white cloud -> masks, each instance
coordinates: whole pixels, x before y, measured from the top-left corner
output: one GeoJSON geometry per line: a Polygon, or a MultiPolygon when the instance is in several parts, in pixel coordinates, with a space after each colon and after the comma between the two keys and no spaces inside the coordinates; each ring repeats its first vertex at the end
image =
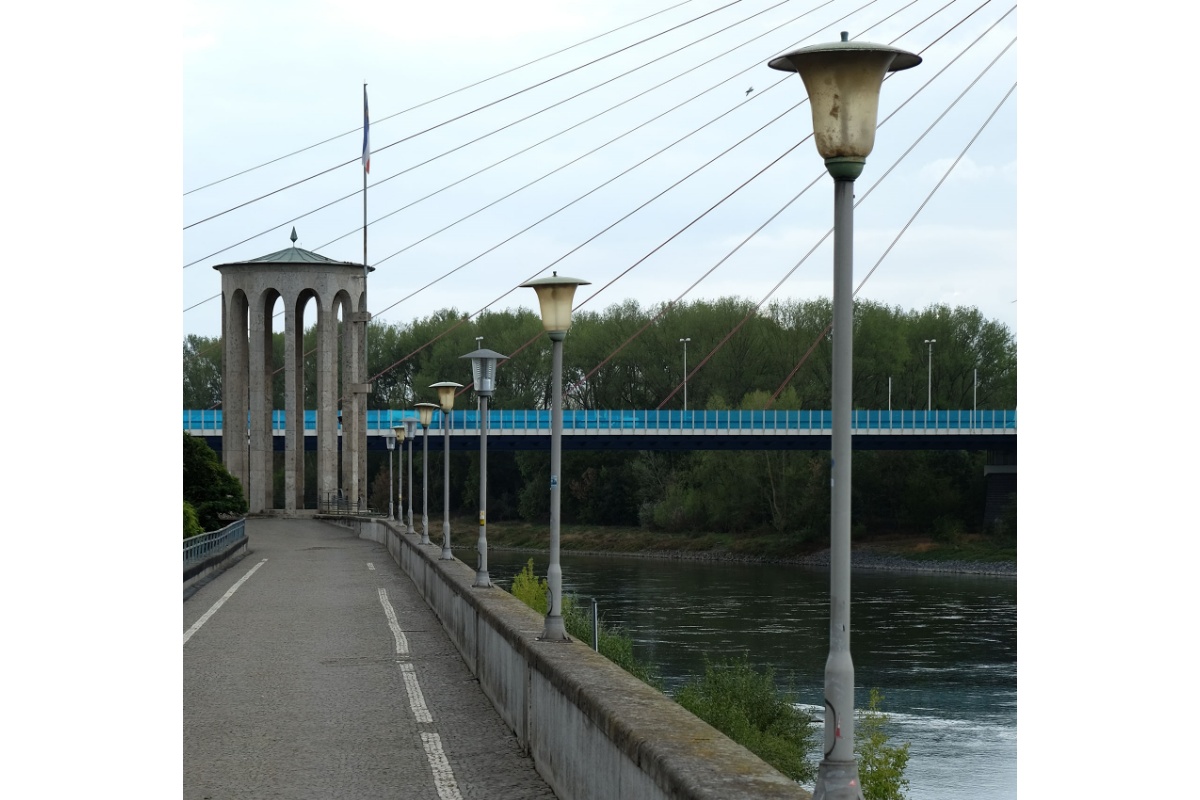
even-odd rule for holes
{"type": "MultiPolygon", "coordinates": [[[[996,181],[1015,186],[1017,175],[1017,164],[1015,160],[1002,164],[978,164],[969,156],[965,156],[954,167],[947,179],[947,183],[979,183],[996,181]]],[[[920,178],[934,184],[943,177],[954,162],[954,158],[942,158],[926,164],[921,168],[920,178]]]]}

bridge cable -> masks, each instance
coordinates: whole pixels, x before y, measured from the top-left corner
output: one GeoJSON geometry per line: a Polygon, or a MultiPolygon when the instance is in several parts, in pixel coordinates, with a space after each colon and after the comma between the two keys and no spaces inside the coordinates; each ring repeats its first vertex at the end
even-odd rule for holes
{"type": "MultiPolygon", "coordinates": [[[[683,1],[641,18],[548,54],[462,87],[375,120],[377,125],[381,123],[506,75],[599,39],[694,1],[684,0],[683,1]]],[[[363,130],[361,126],[316,143],[240,171],[187,191],[183,192],[183,197],[216,185],[309,150],[363,130]]]]}
{"type": "MultiPolygon", "coordinates": [[[[743,1],[744,0],[731,0],[731,2],[634,43],[575,67],[469,111],[443,121],[423,130],[404,137],[371,151],[370,156],[464,118],[587,67],[593,65],[687,25],[743,1]]],[[[360,161],[359,156],[277,189],[182,227],[187,230],[290,188],[294,187],[340,168],[360,161]]]]}

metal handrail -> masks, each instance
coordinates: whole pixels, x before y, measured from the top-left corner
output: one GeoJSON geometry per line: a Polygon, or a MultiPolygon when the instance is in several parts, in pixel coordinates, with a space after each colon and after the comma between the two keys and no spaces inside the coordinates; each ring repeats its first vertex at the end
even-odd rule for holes
{"type": "Polygon", "coordinates": [[[183,563],[184,567],[203,559],[214,553],[223,551],[231,545],[245,538],[245,518],[233,522],[219,530],[193,536],[183,540],[183,563]]]}

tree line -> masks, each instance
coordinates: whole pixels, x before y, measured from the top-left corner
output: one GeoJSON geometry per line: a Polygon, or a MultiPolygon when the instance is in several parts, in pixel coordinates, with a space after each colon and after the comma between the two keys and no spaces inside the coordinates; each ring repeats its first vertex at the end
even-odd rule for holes
{"type": "MultiPolygon", "coordinates": [[[[680,409],[683,405],[683,338],[687,338],[688,409],[827,409],[831,400],[832,310],[828,300],[782,301],[757,310],[751,301],[733,298],[644,308],[632,300],[600,311],[578,310],[564,346],[564,406],[576,409],[680,409]]],[[[773,531],[806,537],[828,532],[828,453],[798,451],[694,452],[563,453],[563,520],[568,522],[631,525],[660,530],[773,531]]],[[[924,409],[931,396],[933,409],[1012,409],[1016,407],[1016,342],[1008,328],[972,308],[937,305],[910,311],[862,300],[855,304],[853,405],[860,409],[924,409]],[[930,358],[927,340],[937,340],[930,358]]],[[[537,313],[523,309],[490,312],[471,319],[453,308],[404,324],[371,323],[368,332],[372,408],[408,409],[416,402],[437,401],[429,384],[447,380],[471,384],[470,363],[461,357],[481,346],[512,356],[499,367],[491,409],[539,409],[551,406],[551,348],[537,313]]],[[[983,454],[964,452],[855,451],[854,519],[869,531],[975,530],[981,522],[984,497],[983,454]]],[[[489,453],[489,518],[548,519],[548,452],[489,453]]],[[[221,340],[189,334],[183,341],[184,408],[217,408],[221,395],[221,340]]],[[[451,513],[471,513],[478,508],[478,454],[451,454],[451,513]]],[[[387,508],[387,452],[371,454],[372,504],[387,508]]],[[[316,407],[315,328],[304,332],[306,407],[316,407]]],[[[283,408],[283,333],[274,335],[274,405],[283,408]]],[[[441,508],[441,449],[430,448],[430,495],[441,508]]],[[[474,406],[469,390],[456,402],[459,408],[474,406]]],[[[420,449],[414,451],[414,464],[419,474],[420,449]]]]}

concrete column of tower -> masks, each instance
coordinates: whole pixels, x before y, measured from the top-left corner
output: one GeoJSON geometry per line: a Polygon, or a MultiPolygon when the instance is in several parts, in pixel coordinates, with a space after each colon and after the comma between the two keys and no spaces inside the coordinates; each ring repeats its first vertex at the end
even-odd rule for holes
{"type": "Polygon", "coordinates": [[[232,475],[238,479],[248,500],[249,478],[248,445],[246,424],[248,409],[248,372],[249,366],[246,299],[244,293],[231,288],[222,293],[222,329],[223,349],[222,394],[222,451],[223,463],[232,475]]]}
{"type": "Polygon", "coordinates": [[[270,464],[272,452],[271,429],[271,320],[264,296],[260,295],[254,300],[249,316],[249,396],[250,418],[249,453],[249,512],[259,513],[269,508],[271,503],[268,481],[271,477],[270,464]]]}
{"type": "Polygon", "coordinates": [[[318,506],[333,494],[338,486],[337,372],[337,321],[333,298],[321,298],[318,314],[317,394],[318,454],[318,506]]]}
{"type": "Polygon", "coordinates": [[[290,513],[303,506],[303,457],[304,449],[303,364],[303,336],[297,296],[284,296],[285,313],[284,336],[284,410],[285,414],[284,471],[284,510],[290,513]]]}

